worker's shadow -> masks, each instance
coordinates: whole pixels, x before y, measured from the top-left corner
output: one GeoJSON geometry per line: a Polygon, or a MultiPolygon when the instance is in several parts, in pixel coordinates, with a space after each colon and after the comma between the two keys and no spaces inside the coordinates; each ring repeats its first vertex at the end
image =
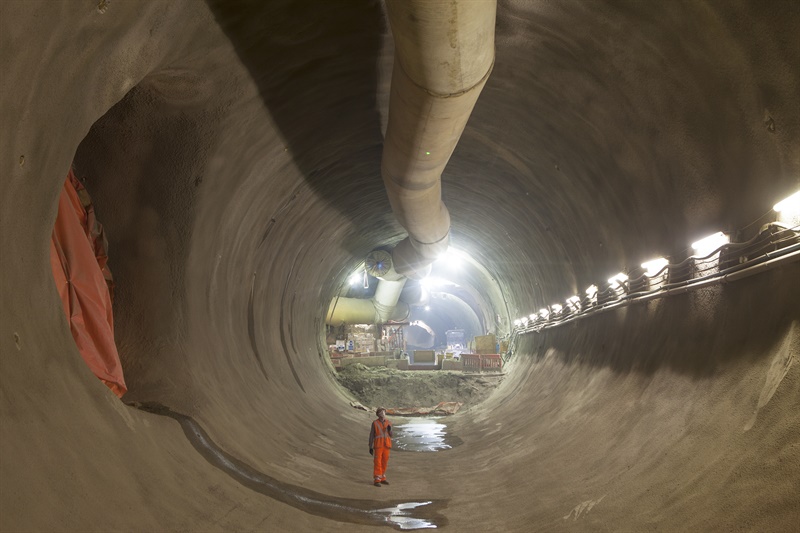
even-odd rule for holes
{"type": "Polygon", "coordinates": [[[227,36],[258,87],[263,101],[288,144],[288,149],[311,188],[357,228],[365,225],[364,201],[387,203],[384,212],[390,212],[380,175],[380,161],[383,142],[377,100],[378,61],[385,22],[379,2],[372,0],[321,1],[315,0],[240,0],[206,0],[218,23],[227,36]]]}

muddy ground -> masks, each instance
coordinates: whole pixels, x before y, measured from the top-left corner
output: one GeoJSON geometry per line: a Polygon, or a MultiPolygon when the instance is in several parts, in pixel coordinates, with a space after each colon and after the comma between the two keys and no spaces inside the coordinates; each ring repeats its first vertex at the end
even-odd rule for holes
{"type": "Polygon", "coordinates": [[[370,367],[360,364],[355,364],[347,367],[337,374],[338,382],[352,393],[359,402],[368,407],[383,406],[388,408],[407,407],[431,407],[443,401],[455,401],[463,403],[462,409],[473,406],[488,398],[505,377],[501,374],[473,374],[456,371],[404,371],[382,367],[370,367]]]}

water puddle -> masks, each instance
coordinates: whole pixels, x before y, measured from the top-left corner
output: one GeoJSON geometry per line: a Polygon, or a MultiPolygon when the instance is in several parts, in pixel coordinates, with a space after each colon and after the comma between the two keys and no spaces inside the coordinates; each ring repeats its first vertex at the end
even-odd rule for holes
{"type": "Polygon", "coordinates": [[[447,507],[447,500],[435,500],[415,502],[361,500],[341,498],[319,493],[280,481],[256,470],[220,449],[197,422],[189,416],[177,413],[162,405],[148,402],[127,404],[143,411],[175,419],[181,426],[187,438],[195,449],[212,465],[226,473],[243,486],[311,514],[342,522],[370,525],[386,525],[401,530],[433,529],[447,525],[447,519],[439,512],[447,507]]]}
{"type": "Polygon", "coordinates": [[[392,441],[393,449],[404,451],[425,452],[432,452],[450,449],[463,443],[460,438],[446,434],[447,425],[440,422],[440,418],[436,417],[429,418],[417,418],[399,423],[395,420],[392,441]]]}

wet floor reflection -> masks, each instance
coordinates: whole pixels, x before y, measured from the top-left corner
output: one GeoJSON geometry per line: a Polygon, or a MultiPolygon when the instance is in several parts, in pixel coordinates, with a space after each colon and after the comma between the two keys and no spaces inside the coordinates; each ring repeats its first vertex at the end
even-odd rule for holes
{"type": "Polygon", "coordinates": [[[414,502],[402,503],[390,508],[377,509],[375,512],[385,516],[387,521],[402,530],[431,529],[437,528],[437,525],[430,521],[425,519],[409,516],[409,511],[425,505],[429,505],[433,502],[414,502]]]}
{"type": "Polygon", "coordinates": [[[397,450],[423,452],[434,452],[449,449],[464,443],[461,439],[447,433],[447,426],[438,416],[428,418],[416,418],[400,422],[395,420],[392,440],[393,448],[397,450]]]}
{"type": "Polygon", "coordinates": [[[361,500],[340,498],[319,493],[297,486],[282,482],[256,470],[220,449],[197,422],[189,416],[174,412],[167,407],[153,402],[127,404],[143,411],[172,418],[179,422],[186,436],[192,445],[208,462],[226,473],[239,483],[255,491],[309,513],[329,519],[344,522],[371,525],[387,525],[401,530],[434,529],[447,524],[447,519],[439,512],[447,507],[447,500],[434,500],[415,502],[361,500]]]}

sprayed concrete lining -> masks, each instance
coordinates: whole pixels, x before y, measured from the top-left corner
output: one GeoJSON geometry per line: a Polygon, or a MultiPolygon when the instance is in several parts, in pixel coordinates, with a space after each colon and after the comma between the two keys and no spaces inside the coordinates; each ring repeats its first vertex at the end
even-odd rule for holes
{"type": "MultiPolygon", "coordinates": [[[[790,531],[800,520],[795,486],[800,475],[800,269],[797,262],[733,283],[622,308],[550,331],[522,336],[506,379],[491,399],[448,420],[448,427],[464,444],[432,454],[395,453],[390,461],[391,486],[374,488],[366,442],[371,414],[351,409],[321,351],[324,310],[353,265],[378,243],[396,242],[405,235],[391,216],[379,172],[393,48],[380,3],[367,2],[115,2],[50,2],[0,1],[0,114],[2,118],[0,224],[0,530],[375,531],[375,526],[302,508],[250,488],[200,454],[177,419],[122,404],[91,375],[74,348],[49,272],[48,245],[59,189],[73,159],[110,237],[110,265],[117,283],[116,332],[132,403],[162,405],[199,425],[223,457],[302,493],[373,503],[436,502],[432,517],[450,531],[572,531],[790,531]]],[[[496,65],[445,173],[442,192],[452,215],[454,244],[471,251],[494,280],[494,328],[657,255],[680,255],[698,236],[747,226],[800,186],[800,50],[796,40],[800,6],[785,1],[609,2],[533,2],[511,0],[498,5],[496,65]]]]}

